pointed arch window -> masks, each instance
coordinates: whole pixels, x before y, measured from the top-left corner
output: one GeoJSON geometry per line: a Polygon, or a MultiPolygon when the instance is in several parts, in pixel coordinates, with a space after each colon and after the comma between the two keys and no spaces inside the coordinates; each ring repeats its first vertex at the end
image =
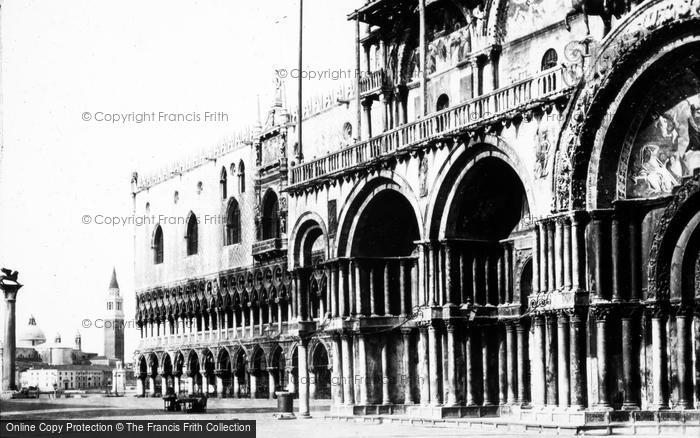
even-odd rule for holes
{"type": "Polygon", "coordinates": [[[238,181],[239,189],[240,193],[244,193],[246,188],[245,185],[246,185],[245,180],[245,166],[243,161],[242,160],[239,162],[238,171],[238,181]]]}
{"type": "Polygon", "coordinates": [[[153,245],[152,245],[154,260],[154,264],[159,264],[163,263],[164,251],[163,233],[162,229],[160,225],[158,225],[154,233],[153,240],[153,245]]]}
{"type": "Polygon", "coordinates": [[[187,232],[185,237],[187,244],[187,256],[198,254],[198,226],[197,219],[194,213],[191,213],[187,223],[187,232]]]}
{"type": "Polygon", "coordinates": [[[220,177],[220,183],[222,199],[225,200],[227,199],[227,175],[226,168],[222,166],[220,177]]]}
{"type": "Polygon", "coordinates": [[[238,202],[232,197],[227,208],[226,237],[226,245],[233,245],[241,242],[241,227],[240,208],[238,202]]]}
{"type": "Polygon", "coordinates": [[[269,191],[265,196],[263,200],[262,219],[262,239],[264,240],[281,237],[280,236],[279,203],[277,195],[273,191],[269,191]]]}

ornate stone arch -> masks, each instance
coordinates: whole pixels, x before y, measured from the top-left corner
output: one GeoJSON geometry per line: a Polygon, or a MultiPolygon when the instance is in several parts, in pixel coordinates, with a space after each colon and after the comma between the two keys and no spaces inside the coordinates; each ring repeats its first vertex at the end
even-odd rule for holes
{"type": "MultiPolygon", "coordinates": [[[[679,242],[688,228],[697,240],[700,219],[700,173],[680,187],[669,204],[664,211],[656,227],[650,250],[647,270],[648,280],[648,298],[652,300],[665,300],[671,298],[679,300],[686,297],[679,296],[671,297],[671,291],[672,269],[681,262],[681,268],[683,260],[678,260],[678,244],[688,243],[690,239],[686,237],[685,242],[679,242]]],[[[681,253],[681,258],[685,255],[681,253]]]]}
{"type": "Polygon", "coordinates": [[[392,190],[403,196],[411,206],[414,212],[419,231],[423,230],[424,224],[423,216],[419,201],[409,183],[401,176],[391,171],[381,170],[373,177],[360,179],[349,193],[339,213],[338,230],[332,249],[332,257],[349,256],[354,235],[356,231],[357,223],[362,213],[374,196],[385,190],[392,190]]]}
{"type": "Polygon", "coordinates": [[[610,122],[609,109],[616,101],[621,101],[620,92],[633,82],[629,78],[642,74],[647,66],[660,59],[664,51],[675,48],[700,38],[700,2],[696,0],[677,2],[669,0],[646,1],[630,12],[605,38],[595,50],[592,57],[586,61],[585,69],[566,115],[566,127],[560,138],[555,157],[556,163],[555,169],[557,176],[552,183],[556,210],[579,209],[598,204],[590,202],[589,167],[596,148],[600,148],[610,122]]]}
{"type": "Polygon", "coordinates": [[[525,190],[527,200],[530,210],[534,214],[538,212],[545,213],[535,202],[535,198],[532,188],[534,184],[532,176],[515,151],[500,137],[487,135],[477,143],[469,144],[463,143],[451,150],[448,156],[437,173],[437,177],[433,184],[436,189],[432,191],[426,211],[425,227],[423,233],[426,237],[444,239],[448,216],[445,212],[452,203],[460,183],[474,165],[479,161],[485,158],[497,158],[509,165],[519,177],[525,190]]]}
{"type": "Polygon", "coordinates": [[[292,230],[289,241],[292,243],[292,258],[289,262],[290,269],[293,269],[295,265],[301,265],[302,253],[303,244],[310,232],[316,231],[326,238],[325,257],[329,258],[330,254],[328,233],[327,228],[323,219],[318,213],[308,211],[299,216],[292,230]]]}

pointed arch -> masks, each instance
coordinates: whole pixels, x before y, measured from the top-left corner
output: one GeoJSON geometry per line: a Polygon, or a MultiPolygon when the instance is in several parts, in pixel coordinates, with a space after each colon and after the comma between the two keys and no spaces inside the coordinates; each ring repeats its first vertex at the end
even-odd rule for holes
{"type": "Polygon", "coordinates": [[[198,220],[195,214],[190,210],[187,221],[187,226],[185,238],[186,238],[187,256],[194,255],[198,253],[198,243],[199,239],[198,232],[198,220]]]}
{"type": "Polygon", "coordinates": [[[154,264],[162,264],[164,260],[164,244],[162,226],[158,224],[155,229],[153,235],[152,241],[153,259],[154,264]]]}
{"type": "Polygon", "coordinates": [[[245,165],[243,160],[240,160],[238,166],[238,185],[239,191],[240,193],[244,193],[246,189],[245,165]]]}
{"type": "Polygon", "coordinates": [[[221,167],[220,178],[220,183],[221,199],[226,200],[227,198],[227,172],[225,167],[221,167]]]}
{"type": "Polygon", "coordinates": [[[229,199],[226,214],[225,242],[226,246],[241,243],[241,215],[238,201],[233,197],[229,199]]]}

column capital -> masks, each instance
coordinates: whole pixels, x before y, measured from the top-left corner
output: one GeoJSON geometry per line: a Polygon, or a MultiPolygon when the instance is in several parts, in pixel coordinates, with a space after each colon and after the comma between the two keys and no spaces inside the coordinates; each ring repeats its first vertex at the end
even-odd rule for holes
{"type": "Polygon", "coordinates": [[[407,327],[402,327],[400,330],[402,334],[404,337],[409,336],[412,334],[413,330],[413,328],[407,327]]]}
{"type": "Polygon", "coordinates": [[[568,309],[560,309],[555,312],[557,316],[558,325],[561,326],[568,323],[569,321],[569,313],[568,309]]]}
{"type": "Polygon", "coordinates": [[[596,321],[598,323],[602,323],[607,321],[612,313],[613,309],[611,306],[601,305],[591,307],[591,312],[592,316],[596,321]]]}

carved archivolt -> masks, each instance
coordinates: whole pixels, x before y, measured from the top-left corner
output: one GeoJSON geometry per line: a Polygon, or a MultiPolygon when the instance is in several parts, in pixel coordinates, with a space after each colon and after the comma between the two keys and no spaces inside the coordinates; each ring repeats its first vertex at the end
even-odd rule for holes
{"type": "Polygon", "coordinates": [[[554,181],[555,208],[560,211],[585,207],[586,188],[586,175],[596,133],[602,121],[602,117],[609,102],[606,95],[612,90],[618,89],[633,69],[638,68],[641,49],[653,42],[663,42],[669,30],[691,28],[693,22],[700,24],[700,0],[658,0],[644,2],[627,15],[596,48],[590,40],[581,43],[581,53],[594,47],[594,52],[581,57],[583,65],[578,86],[572,103],[567,114],[567,125],[561,137],[555,159],[557,176],[554,181]]]}

